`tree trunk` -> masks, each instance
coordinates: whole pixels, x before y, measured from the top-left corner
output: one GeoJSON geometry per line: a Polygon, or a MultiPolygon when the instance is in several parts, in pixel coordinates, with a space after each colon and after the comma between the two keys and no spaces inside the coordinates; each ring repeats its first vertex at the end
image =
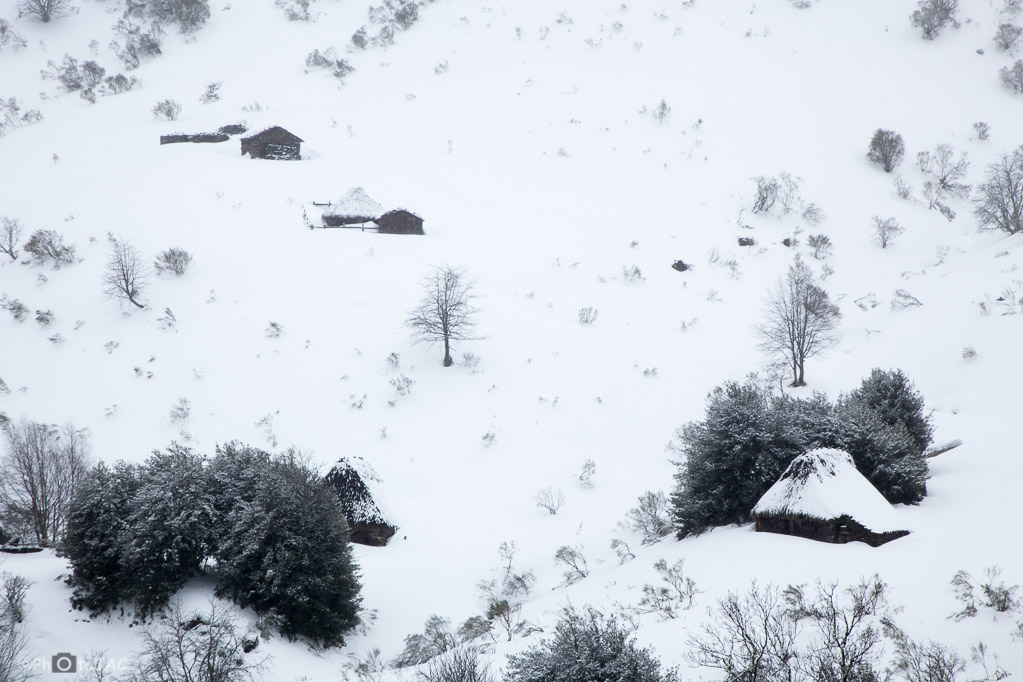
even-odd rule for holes
{"type": "Polygon", "coordinates": [[[793,387],[800,387],[805,386],[804,373],[804,360],[798,360],[797,362],[795,375],[794,378],[794,382],[790,385],[793,387]]]}
{"type": "Polygon", "coordinates": [[[452,365],[453,361],[450,354],[449,340],[445,335],[444,341],[445,357],[444,355],[443,366],[448,367],[452,365]]]}
{"type": "Polygon", "coordinates": [[[146,307],[142,304],[141,304],[132,297],[130,295],[128,298],[129,302],[130,302],[140,309],[144,309],[146,307]]]}

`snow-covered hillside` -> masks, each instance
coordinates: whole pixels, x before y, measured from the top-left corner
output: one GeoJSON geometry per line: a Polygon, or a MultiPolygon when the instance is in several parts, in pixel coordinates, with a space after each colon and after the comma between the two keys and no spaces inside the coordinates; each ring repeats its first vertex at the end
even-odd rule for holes
{"type": "MultiPolygon", "coordinates": [[[[1009,639],[1015,620],[988,614],[954,623],[953,573],[1002,566],[1007,584],[1023,584],[1023,549],[1014,520],[1023,468],[1015,422],[1023,373],[1023,244],[1019,235],[978,231],[969,200],[950,199],[954,221],[927,207],[916,154],[946,143],[970,156],[969,183],[980,182],[986,165],[1023,144],[1023,98],[1000,86],[997,71],[1019,57],[997,50],[991,38],[1003,22],[1002,0],[961,0],[961,27],[926,42],[909,22],[913,0],[819,0],[800,10],[791,1],[565,0],[561,3],[436,0],[390,46],[353,49],[348,37],[368,20],[364,1],[314,0],[311,22],[290,21],[271,0],[211,0],[211,20],[187,40],[170,26],[161,54],[128,73],[141,81],[131,91],[88,102],[39,75],[67,54],[124,73],[110,49],[119,1],[76,0],[77,12],[47,25],[17,17],[16,0],[0,0],[0,14],[28,45],[0,52],[0,93],[44,117],[0,136],[0,215],[19,219],[27,232],[54,228],[76,247],[79,262],[57,270],[15,262],[0,263],[0,293],[55,317],[47,327],[0,312],[0,411],[11,417],[88,427],[96,459],[139,461],[176,440],[205,453],[232,439],[271,449],[295,445],[327,468],[342,456],[366,458],[380,477],[379,500],[400,529],[386,548],[356,547],[365,604],[378,618],[342,651],[313,652],[299,643],[271,640],[271,680],[339,679],[346,654],[378,648],[391,659],[431,613],[459,622],[484,608],[475,585],[498,574],[501,543],[516,543],[515,565],[538,576],[524,616],[550,632],[563,605],[636,605],[658,559],[681,559],[700,590],[695,608],[671,621],[645,615],[635,636],[671,665],[683,664],[683,643],[718,597],[758,580],[783,585],[881,574],[909,634],[953,644],[963,653],[984,640],[1010,672],[1023,675],[1023,644],[1009,639]],[[707,391],[727,380],[771,373],[754,336],[765,293],[786,271],[796,250],[811,264],[842,311],[843,340],[832,353],[808,361],[805,394],[850,391],[875,367],[903,369],[926,398],[939,442],[960,438],[963,446],[932,459],[927,499],[895,513],[910,535],[875,549],[754,533],[751,524],[646,546],[619,524],[644,490],[671,491],[674,468],[665,446],[681,424],[702,418],[707,391]],[[455,366],[442,368],[440,349],[412,345],[402,322],[420,297],[420,282],[437,264],[461,267],[478,282],[481,339],[456,345],[455,366]],[[109,233],[130,240],[149,260],[170,246],[189,250],[195,265],[182,277],[152,275],[144,311],[102,296],[109,233]],[[425,218],[425,237],[306,227],[302,213],[318,225],[322,206],[354,187],[361,187],[386,210],[404,207],[425,218]],[[237,137],[219,144],[158,144],[161,134],[210,132],[233,122],[255,131],[279,124],[304,140],[301,162],[242,158],[237,137]],[[796,211],[753,214],[754,176],[800,178],[796,211]],[[891,175],[866,160],[867,144],[877,127],[899,131],[907,157],[891,175]],[[588,577],[567,588],[553,554],[563,544],[582,549],[591,570],[588,577]],[[308,53],[333,47],[355,69],[343,82],[304,65],[308,53]],[[894,217],[906,229],[884,250],[873,242],[872,217],[894,217]],[[551,486],[566,498],[556,516],[536,506],[535,494],[551,486]],[[152,107],[169,97],[183,106],[177,121],[154,120],[152,107]],[[833,255],[815,260],[805,238],[818,232],[831,238],[833,255]],[[626,539],[636,556],[622,565],[609,543],[626,539]],[[391,380],[403,375],[414,381],[410,395],[397,395],[391,380]],[[579,484],[584,461],[597,465],[591,489],[579,484]],[[218,102],[200,103],[205,88],[221,81],[218,102]],[[800,212],[812,202],[825,217],[813,225],[800,212]],[[900,289],[923,305],[892,307],[900,289]],[[600,311],[592,325],[578,323],[584,306],[600,311]],[[895,176],[912,188],[909,200],[898,197],[895,176]],[[191,406],[187,418],[170,416],[183,398],[191,406]],[[991,126],[988,140],[975,135],[978,120],[991,126]]],[[[30,576],[30,644],[40,658],[104,648],[116,659],[139,648],[134,629],[122,618],[91,621],[68,606],[64,562],[48,553],[8,557],[1,569],[30,576]]],[[[185,590],[188,605],[203,606],[212,586],[199,578],[185,590]]],[[[496,665],[544,635],[497,644],[496,665]]]]}

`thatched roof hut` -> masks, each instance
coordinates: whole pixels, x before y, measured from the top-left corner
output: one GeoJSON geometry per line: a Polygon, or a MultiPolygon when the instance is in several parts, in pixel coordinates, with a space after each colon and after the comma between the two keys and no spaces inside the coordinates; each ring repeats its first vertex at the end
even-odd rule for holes
{"type": "Polygon", "coordinates": [[[385,546],[391,536],[395,534],[397,527],[388,521],[372,494],[367,481],[378,480],[367,463],[361,458],[341,458],[325,477],[324,482],[337,494],[338,504],[350,527],[352,542],[372,546],[385,546]]]}
{"type": "Polygon", "coordinates": [[[793,535],[831,543],[863,542],[875,547],[908,534],[901,526],[893,508],[877,490],[856,468],[851,456],[843,450],[823,448],[809,451],[796,458],[783,473],[780,478],[759,500],[752,513],[756,523],[756,531],[793,535]]]}
{"type": "Polygon", "coordinates": [[[323,213],[323,221],[326,226],[333,227],[371,222],[376,220],[383,211],[382,206],[371,198],[361,187],[356,187],[349,190],[337,201],[332,203],[330,207],[323,213]]]}
{"type": "Polygon", "coordinates": [[[387,212],[380,216],[374,221],[378,226],[378,233],[401,234],[411,234],[424,235],[423,225],[424,221],[421,217],[403,208],[399,208],[387,212]]]}
{"type": "Polygon", "coordinates": [[[305,141],[279,126],[275,126],[250,136],[240,138],[242,155],[249,154],[250,158],[272,159],[279,160],[297,160],[301,158],[301,143],[305,141]]]}

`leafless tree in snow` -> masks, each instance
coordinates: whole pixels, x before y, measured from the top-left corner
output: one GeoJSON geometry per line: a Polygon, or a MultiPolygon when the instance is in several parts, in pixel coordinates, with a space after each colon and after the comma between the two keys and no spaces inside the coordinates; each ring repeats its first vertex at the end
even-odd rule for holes
{"type": "Polygon", "coordinates": [[[148,286],[148,268],[137,248],[125,239],[118,238],[108,233],[108,238],[111,245],[111,250],[103,276],[104,292],[108,298],[116,298],[125,300],[139,308],[145,308],[139,299],[142,293],[148,286]]]}
{"type": "Polygon", "coordinates": [[[12,260],[16,261],[18,257],[18,253],[17,249],[22,235],[22,227],[19,220],[12,218],[4,217],[0,219],[0,252],[8,255],[12,260]]]}
{"type": "Polygon", "coordinates": [[[71,12],[73,8],[69,0],[22,0],[18,5],[19,14],[30,16],[44,23],[67,16],[71,12]]]}
{"type": "Polygon", "coordinates": [[[32,533],[39,544],[48,545],[58,541],[64,531],[68,506],[75,488],[88,468],[89,456],[87,433],[68,424],[61,428],[26,420],[18,422],[7,422],[4,428],[6,452],[0,463],[0,506],[6,525],[32,533]]]}
{"type": "Polygon", "coordinates": [[[807,358],[823,353],[836,345],[840,337],[837,327],[841,315],[837,306],[832,303],[826,291],[816,284],[815,279],[809,267],[797,256],[785,279],[780,281],[768,294],[766,301],[766,320],[757,328],[762,351],[784,356],[793,373],[792,387],[805,386],[804,365],[807,358]]]}
{"type": "Polygon", "coordinates": [[[442,342],[444,349],[443,366],[447,367],[453,364],[450,352],[451,341],[477,339],[474,335],[479,309],[476,305],[475,281],[466,279],[464,270],[451,267],[438,267],[423,281],[423,295],[419,303],[410,313],[404,324],[411,329],[413,340],[431,345],[442,342]]]}
{"type": "Polygon", "coordinates": [[[996,162],[988,166],[985,180],[978,188],[978,195],[974,200],[974,214],[982,229],[1000,229],[1010,234],[1023,232],[1023,145],[1010,154],[1005,154],[996,162]]]}

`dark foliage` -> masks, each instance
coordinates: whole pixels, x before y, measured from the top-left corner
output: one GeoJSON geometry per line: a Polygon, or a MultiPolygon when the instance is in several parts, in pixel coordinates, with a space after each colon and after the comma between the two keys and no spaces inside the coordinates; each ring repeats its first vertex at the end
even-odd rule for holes
{"type": "Polygon", "coordinates": [[[878,128],[875,132],[870,142],[867,155],[869,160],[881,166],[886,173],[890,172],[900,163],[904,156],[905,148],[902,136],[893,131],[878,128]]]}
{"type": "Polygon", "coordinates": [[[640,648],[614,616],[606,616],[593,608],[587,608],[580,612],[568,607],[556,626],[554,638],[532,647],[522,654],[509,656],[506,678],[510,682],[577,682],[583,680],[590,682],[672,682],[678,678],[674,670],[662,671],[659,660],[646,648],[640,648]]]}
{"type": "Polygon", "coordinates": [[[671,498],[674,525],[679,538],[702,532],[713,526],[748,522],[750,510],[796,456],[810,449],[825,447],[843,449],[851,455],[858,469],[891,503],[917,503],[926,496],[927,463],[922,454],[931,441],[932,429],[929,417],[924,414],[923,399],[903,372],[874,370],[858,389],[832,403],[821,393],[805,399],[771,395],[771,391],[753,382],[725,384],[710,394],[705,419],[679,428],[671,447],[679,456],[675,490],[671,498]]]}
{"type": "Polygon", "coordinates": [[[134,604],[137,617],[147,618],[165,609],[172,595],[213,556],[222,579],[217,592],[257,612],[289,638],[303,638],[326,647],[343,644],[343,635],[358,623],[358,574],[348,546],[348,529],[334,497],[314,471],[301,463],[293,452],[277,456],[233,442],[219,449],[213,461],[175,444],[165,453],[156,453],[142,466],[119,464],[112,470],[101,463],[89,472],[71,506],[67,532],[60,552],[71,561],[72,606],[100,614],[124,604],[134,604]]]}
{"type": "Polygon", "coordinates": [[[222,579],[217,593],[231,598],[243,607],[251,607],[270,621],[285,635],[292,638],[301,637],[323,646],[343,645],[345,633],[358,624],[359,588],[355,566],[348,543],[348,528],[333,496],[313,470],[302,464],[294,453],[273,456],[232,443],[218,451],[218,458],[227,455],[235,466],[247,460],[255,465],[256,475],[248,474],[250,485],[235,484],[222,489],[218,511],[224,525],[216,554],[222,579]]]}
{"type": "Polygon", "coordinates": [[[73,572],[66,582],[73,588],[71,603],[74,608],[99,613],[111,610],[128,598],[133,577],[122,555],[122,536],[127,534],[127,521],[132,505],[132,501],[141,484],[138,467],[122,462],[115,465],[113,469],[100,462],[85,476],[71,504],[67,528],[59,553],[68,559],[73,572]]]}

